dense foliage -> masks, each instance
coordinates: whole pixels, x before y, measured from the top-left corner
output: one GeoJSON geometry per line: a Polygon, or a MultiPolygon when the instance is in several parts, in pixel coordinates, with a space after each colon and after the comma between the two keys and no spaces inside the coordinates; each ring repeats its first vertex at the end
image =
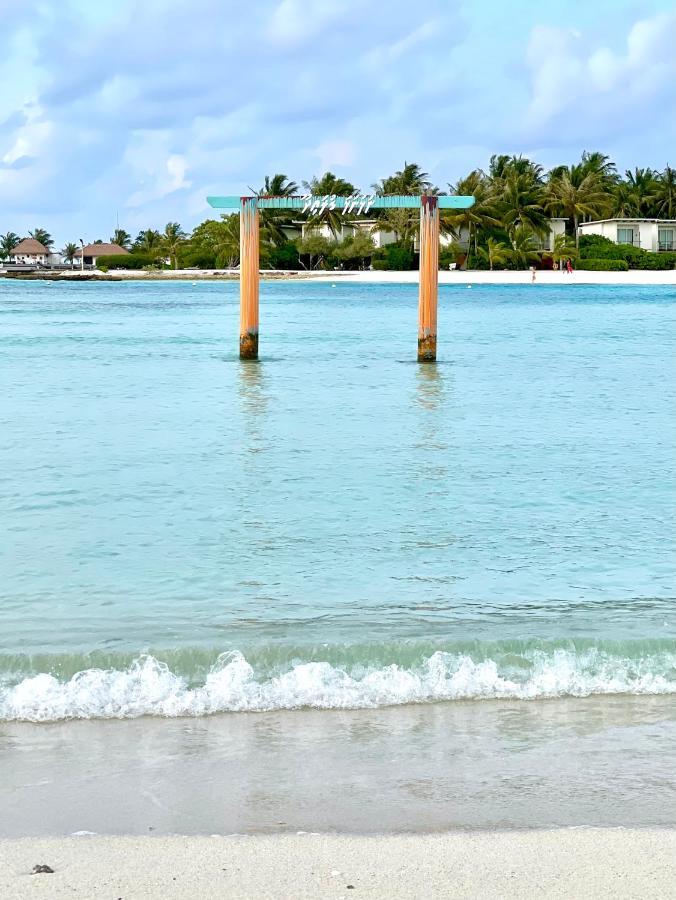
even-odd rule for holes
{"type": "MultiPolygon", "coordinates": [[[[675,267],[676,254],[653,253],[593,236],[578,237],[579,223],[600,218],[628,217],[673,219],[676,215],[676,171],[668,165],[661,171],[639,167],[621,176],[608,156],[598,152],[584,152],[577,164],[556,166],[547,172],[541,165],[522,156],[493,155],[486,170],[476,169],[446,188],[449,194],[473,194],[476,203],[466,210],[442,210],[440,227],[447,240],[440,253],[440,266],[459,265],[487,269],[558,265],[579,256],[578,267],[588,268],[602,260],[625,262],[631,268],[661,269],[675,267]],[[566,218],[566,235],[558,235],[552,248],[542,250],[543,239],[548,236],[551,217],[566,218]]],[[[416,241],[419,224],[418,210],[373,210],[359,228],[354,223],[359,217],[328,208],[308,219],[301,238],[299,216],[288,210],[260,210],[260,250],[262,267],[286,269],[345,268],[411,269],[417,265],[416,241]],[[391,242],[376,250],[370,232],[389,234],[391,242]]],[[[202,222],[188,236],[177,222],[169,222],[162,231],[145,228],[134,238],[119,226],[109,240],[131,251],[131,256],[99,260],[109,268],[159,266],[213,268],[233,268],[239,264],[239,215],[235,213],[202,222]]],[[[265,177],[257,195],[291,196],[301,194],[348,196],[359,189],[330,171],[298,184],[280,173],[265,177]]],[[[418,164],[406,162],[400,170],[372,185],[370,191],[383,195],[443,194],[418,164]]],[[[7,259],[21,238],[12,231],[0,236],[0,259],[7,259]]],[[[39,228],[29,233],[49,248],[54,242],[47,230],[39,228]]],[[[76,245],[69,242],[61,254],[72,265],[76,245]]]]}

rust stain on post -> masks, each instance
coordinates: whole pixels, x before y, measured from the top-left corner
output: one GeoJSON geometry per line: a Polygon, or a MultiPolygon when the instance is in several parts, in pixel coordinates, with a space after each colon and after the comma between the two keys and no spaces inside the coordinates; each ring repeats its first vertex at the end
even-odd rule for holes
{"type": "Polygon", "coordinates": [[[240,245],[240,359],[258,359],[259,308],[259,215],[257,198],[241,197],[240,245]]]}
{"type": "Polygon", "coordinates": [[[439,236],[439,211],[436,196],[423,196],[421,200],[419,290],[418,345],[418,362],[436,362],[437,324],[439,236]]]}

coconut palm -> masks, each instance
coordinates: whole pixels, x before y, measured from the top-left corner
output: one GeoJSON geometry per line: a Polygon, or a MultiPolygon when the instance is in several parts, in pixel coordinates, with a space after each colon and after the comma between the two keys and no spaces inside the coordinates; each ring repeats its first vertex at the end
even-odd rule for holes
{"type": "Polygon", "coordinates": [[[297,184],[289,179],[285,174],[278,173],[271,176],[265,176],[263,188],[259,191],[254,193],[258,196],[269,196],[284,197],[293,196],[299,193],[299,188],[297,184]]]}
{"type": "Polygon", "coordinates": [[[510,253],[510,258],[517,268],[527,268],[534,262],[539,261],[540,255],[538,250],[537,233],[526,224],[519,224],[512,231],[510,236],[512,245],[510,253]]]}
{"type": "Polygon", "coordinates": [[[15,248],[20,242],[19,234],[9,231],[0,237],[0,259],[4,259],[12,255],[12,253],[15,248]]]}
{"type": "Polygon", "coordinates": [[[574,259],[579,253],[575,242],[566,234],[557,234],[554,239],[554,242],[551,254],[553,262],[557,265],[561,262],[570,259],[574,259]]]}
{"type": "Polygon", "coordinates": [[[574,165],[570,167],[560,167],[550,181],[547,190],[544,203],[547,210],[564,215],[572,220],[576,246],[579,246],[578,224],[582,215],[598,216],[607,207],[609,198],[597,174],[586,172],[582,165],[574,165]]]}
{"type": "Polygon", "coordinates": [[[497,240],[493,237],[489,237],[485,247],[479,248],[478,255],[487,261],[491,271],[497,266],[504,264],[510,259],[512,252],[506,244],[497,240]]]}
{"type": "Polygon", "coordinates": [[[543,236],[548,232],[549,222],[542,206],[543,192],[537,176],[534,171],[520,171],[515,168],[508,169],[505,176],[498,185],[499,192],[496,206],[505,227],[510,234],[517,228],[526,226],[537,235],[543,236]]]}
{"type": "Polygon", "coordinates": [[[162,237],[158,231],[153,229],[146,229],[139,232],[134,242],[133,248],[152,257],[156,257],[161,249],[162,237]]]}
{"type": "Polygon", "coordinates": [[[343,196],[349,196],[357,192],[357,188],[349,182],[335,175],[332,172],[328,171],[319,178],[315,176],[309,181],[302,181],[305,190],[316,196],[326,196],[330,195],[343,196]]]}
{"type": "MultiPolygon", "coordinates": [[[[289,210],[270,210],[262,209],[259,214],[260,220],[261,237],[277,246],[283,245],[288,239],[284,229],[292,225],[292,216],[289,210]]],[[[265,176],[263,187],[254,194],[259,197],[269,196],[282,197],[290,197],[298,194],[300,190],[297,184],[289,179],[285,174],[278,173],[271,176],[265,176]]]]}
{"type": "Polygon", "coordinates": [[[75,256],[79,248],[77,244],[72,242],[68,242],[64,247],[61,252],[62,257],[72,266],[73,266],[75,256]]]}
{"type": "Polygon", "coordinates": [[[451,232],[458,239],[462,238],[463,232],[467,234],[468,248],[474,244],[474,252],[477,253],[479,231],[483,229],[500,225],[495,208],[495,198],[490,181],[481,170],[476,169],[467,176],[454,184],[449,185],[450,193],[456,195],[470,195],[474,197],[474,205],[465,209],[442,211],[440,226],[443,233],[451,232]]]}
{"type": "Polygon", "coordinates": [[[131,250],[132,242],[131,235],[125,230],[118,227],[115,230],[110,240],[113,243],[127,250],[131,250]]]}
{"type": "Polygon", "coordinates": [[[29,232],[29,236],[43,245],[49,251],[54,244],[54,240],[49,232],[41,228],[37,228],[29,232]]]}
{"type": "Polygon", "coordinates": [[[161,244],[163,251],[167,253],[171,264],[173,264],[174,269],[178,269],[178,254],[187,237],[186,233],[182,229],[179,223],[175,222],[171,222],[166,225],[163,233],[161,236],[161,244]]]}
{"type": "Polygon", "coordinates": [[[655,211],[659,217],[671,219],[676,216],[676,170],[667,164],[663,172],[659,174],[655,180],[654,199],[655,211]]]}
{"type": "MultiPolygon", "coordinates": [[[[418,164],[404,162],[403,168],[372,186],[374,191],[379,195],[435,195],[439,193],[439,189],[433,186],[428,173],[424,172],[418,164]]],[[[419,213],[415,210],[405,209],[388,209],[377,214],[378,222],[376,229],[395,233],[397,239],[405,243],[412,243],[419,228],[419,213]]]]}
{"type": "Polygon", "coordinates": [[[650,215],[652,211],[652,205],[657,192],[657,173],[649,167],[645,168],[636,167],[633,172],[628,169],[625,173],[625,178],[636,214],[642,216],[650,215]]]}

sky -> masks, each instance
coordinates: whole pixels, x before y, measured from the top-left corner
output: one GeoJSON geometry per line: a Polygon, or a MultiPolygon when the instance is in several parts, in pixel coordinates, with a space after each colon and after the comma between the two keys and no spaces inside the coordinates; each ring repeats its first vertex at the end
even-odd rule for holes
{"type": "Polygon", "coordinates": [[[412,161],[419,164],[442,190],[475,167],[486,167],[492,153],[526,154],[547,166],[576,161],[584,149],[607,152],[621,169],[676,164],[676,9],[675,0],[560,0],[556,3],[510,0],[234,0],[0,0],[0,231],[24,234],[39,226],[51,232],[60,248],[66,241],[109,239],[117,223],[131,233],[177,220],[187,231],[211,215],[207,194],[241,194],[260,187],[264,177],[280,171],[299,183],[329,169],[363,189],[412,161]]]}

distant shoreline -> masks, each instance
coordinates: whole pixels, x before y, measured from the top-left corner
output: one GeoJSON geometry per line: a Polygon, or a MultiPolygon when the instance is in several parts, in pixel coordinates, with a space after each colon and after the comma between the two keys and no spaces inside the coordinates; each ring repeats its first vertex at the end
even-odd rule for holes
{"type": "MultiPolygon", "coordinates": [[[[132,270],[116,270],[112,272],[53,272],[9,273],[0,271],[0,279],[24,281],[43,281],[70,282],[91,281],[120,282],[133,280],[144,281],[239,281],[239,273],[235,270],[170,270],[151,272],[132,270]]],[[[655,286],[659,285],[676,286],[676,270],[632,270],[624,272],[607,272],[576,270],[572,273],[542,270],[536,272],[536,285],[562,286],[579,285],[655,286]]],[[[417,270],[405,271],[310,271],[261,270],[261,280],[286,281],[305,281],[362,284],[412,284],[418,282],[419,274],[417,270]]],[[[443,271],[439,271],[439,284],[460,286],[475,285],[519,285],[532,283],[532,273],[528,270],[506,271],[443,271]]]]}

